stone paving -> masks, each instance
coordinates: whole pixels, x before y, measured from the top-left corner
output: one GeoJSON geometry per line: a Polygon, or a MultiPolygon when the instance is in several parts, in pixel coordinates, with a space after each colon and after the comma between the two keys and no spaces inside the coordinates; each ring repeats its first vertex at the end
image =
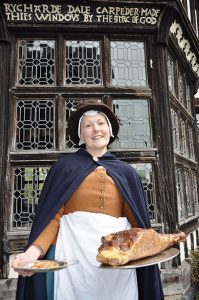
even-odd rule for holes
{"type": "Polygon", "coordinates": [[[17,279],[3,279],[1,280],[0,281],[0,300],[15,300],[16,288],[17,283],[17,279]]]}

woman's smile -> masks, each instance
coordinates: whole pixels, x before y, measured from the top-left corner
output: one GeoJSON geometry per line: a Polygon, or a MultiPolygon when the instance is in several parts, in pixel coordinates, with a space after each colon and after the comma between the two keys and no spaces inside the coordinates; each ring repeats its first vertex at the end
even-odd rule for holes
{"type": "Polygon", "coordinates": [[[101,135],[97,135],[99,136],[95,136],[92,138],[97,139],[103,138],[103,136],[101,135]]]}

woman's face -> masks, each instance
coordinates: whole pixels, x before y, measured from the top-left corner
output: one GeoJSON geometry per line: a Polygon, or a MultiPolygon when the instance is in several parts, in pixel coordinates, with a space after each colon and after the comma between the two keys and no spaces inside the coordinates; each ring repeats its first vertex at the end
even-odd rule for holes
{"type": "Polygon", "coordinates": [[[98,113],[94,116],[88,116],[84,115],[81,122],[80,128],[80,132],[81,140],[85,143],[87,151],[98,150],[106,150],[110,140],[110,132],[108,124],[106,118],[100,113],[98,113]]]}

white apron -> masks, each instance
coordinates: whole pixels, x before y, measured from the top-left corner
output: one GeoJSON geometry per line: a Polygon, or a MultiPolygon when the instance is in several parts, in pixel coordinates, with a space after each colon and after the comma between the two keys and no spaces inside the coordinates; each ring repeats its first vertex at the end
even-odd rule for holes
{"type": "Polygon", "coordinates": [[[74,213],[63,216],[60,221],[60,227],[56,246],[55,259],[65,260],[76,259],[80,262],[79,263],[62,270],[54,273],[55,277],[54,294],[54,300],[134,300],[138,300],[138,296],[136,270],[132,269],[117,269],[111,270],[96,268],[99,264],[96,260],[97,250],[101,243],[101,237],[103,236],[117,231],[129,229],[131,227],[127,219],[123,217],[117,218],[104,214],[84,212],[79,211],[74,213]]]}

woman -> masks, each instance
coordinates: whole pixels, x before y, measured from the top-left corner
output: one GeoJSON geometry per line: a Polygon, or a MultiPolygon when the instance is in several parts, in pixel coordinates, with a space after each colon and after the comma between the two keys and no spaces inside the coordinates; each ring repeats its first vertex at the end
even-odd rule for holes
{"type": "Polygon", "coordinates": [[[42,258],[71,259],[78,259],[79,263],[54,274],[54,279],[51,273],[42,273],[34,275],[25,273],[20,273],[17,292],[17,300],[40,300],[51,299],[60,300],[64,299],[75,300],[117,300],[121,299],[130,300],[162,300],[163,296],[159,272],[157,265],[138,269],[112,270],[105,270],[95,267],[97,250],[100,244],[101,236],[113,232],[128,229],[132,226],[149,228],[150,224],[144,192],[137,172],[129,165],[119,160],[107,150],[108,145],[116,139],[119,129],[119,124],[118,120],[109,107],[99,101],[84,101],[79,104],[76,111],[72,113],[69,122],[70,139],[76,144],[82,145],[85,149],[80,149],[75,153],[64,157],[54,164],[49,172],[42,191],[37,212],[35,216],[29,240],[27,250],[17,256],[14,262],[15,267],[19,266],[24,263],[42,258]]]}

